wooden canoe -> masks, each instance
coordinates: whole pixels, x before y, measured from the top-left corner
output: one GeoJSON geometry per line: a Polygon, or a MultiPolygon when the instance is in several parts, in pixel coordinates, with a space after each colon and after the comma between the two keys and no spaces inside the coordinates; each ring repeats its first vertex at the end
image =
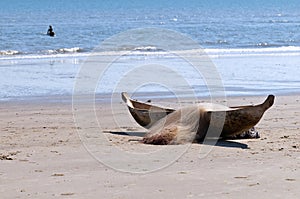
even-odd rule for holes
{"type": "MultiPolygon", "coordinates": [[[[199,122],[199,126],[197,139],[202,139],[206,135],[209,125],[213,128],[220,128],[214,123],[215,119],[211,118],[225,117],[223,126],[221,134],[221,137],[229,137],[237,135],[242,133],[255,126],[259,122],[263,115],[265,111],[273,105],[275,96],[269,95],[263,103],[256,105],[229,107],[218,105],[209,106],[208,104],[199,104],[198,107],[201,107],[201,110],[205,110],[205,117],[199,122]]],[[[152,127],[156,122],[170,114],[176,111],[175,109],[162,107],[148,103],[146,103],[131,99],[126,92],[122,92],[122,97],[135,121],[140,125],[148,129],[152,127]]]]}

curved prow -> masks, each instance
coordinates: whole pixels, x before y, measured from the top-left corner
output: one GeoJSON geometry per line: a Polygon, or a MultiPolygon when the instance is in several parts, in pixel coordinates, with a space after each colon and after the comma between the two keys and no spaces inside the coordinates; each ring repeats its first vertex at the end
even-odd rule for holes
{"type": "Polygon", "coordinates": [[[274,95],[269,95],[262,105],[264,109],[265,110],[269,109],[274,103],[275,97],[274,95]]]}
{"type": "Polygon", "coordinates": [[[129,93],[123,92],[121,93],[122,99],[127,105],[128,106],[132,108],[134,108],[132,102],[131,104],[130,98],[128,94],[129,93]]]}

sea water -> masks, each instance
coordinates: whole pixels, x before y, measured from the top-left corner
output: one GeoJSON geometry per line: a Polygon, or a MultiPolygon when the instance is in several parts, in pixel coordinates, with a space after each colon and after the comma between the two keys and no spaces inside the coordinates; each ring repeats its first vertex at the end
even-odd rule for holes
{"type": "MultiPolygon", "coordinates": [[[[211,59],[213,66],[217,68],[225,90],[226,95],[256,95],[292,93],[298,93],[300,89],[300,0],[283,1],[262,0],[244,1],[233,0],[165,1],[143,1],[125,0],[103,1],[93,0],[89,1],[55,0],[29,0],[25,1],[11,0],[0,0],[0,98],[3,100],[28,96],[40,96],[72,94],[78,71],[89,61],[89,57],[96,48],[108,39],[122,32],[138,28],[154,28],[172,30],[182,34],[198,43],[211,59]],[[46,33],[50,24],[56,33],[55,37],[49,37],[46,33]]],[[[160,65],[177,68],[179,72],[183,74],[190,87],[200,96],[206,96],[210,94],[205,77],[194,74],[184,59],[173,56],[151,43],[139,46],[125,45],[116,50],[117,43],[111,42],[107,48],[107,52],[99,52],[105,56],[126,51],[134,52],[121,57],[104,77],[105,83],[100,80],[95,93],[109,93],[116,90],[116,77],[126,76],[126,68],[135,65],[160,65]]],[[[136,91],[147,92],[161,92],[171,90],[165,86],[155,86],[155,82],[141,83],[137,74],[132,76],[126,84],[136,86],[136,91]]],[[[185,53],[196,54],[200,49],[194,49],[183,42],[177,44],[183,47],[185,53]]],[[[174,80],[172,86],[184,91],[190,88],[174,80]]],[[[165,78],[169,70],[162,70],[161,76],[165,78]]],[[[169,41],[163,41],[165,47],[169,41]]]]}

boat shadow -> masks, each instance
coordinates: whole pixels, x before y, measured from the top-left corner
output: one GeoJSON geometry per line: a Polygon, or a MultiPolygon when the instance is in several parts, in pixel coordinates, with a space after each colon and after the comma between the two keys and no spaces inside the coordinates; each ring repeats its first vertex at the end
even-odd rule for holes
{"type": "MultiPolygon", "coordinates": [[[[221,147],[235,148],[248,149],[249,149],[248,145],[246,144],[231,140],[221,139],[208,138],[203,142],[198,143],[201,144],[214,146],[221,147]]],[[[141,138],[146,134],[146,132],[132,131],[107,131],[104,133],[108,133],[116,135],[125,136],[129,136],[141,138]]],[[[137,141],[136,139],[132,139],[133,141],[137,141]]]]}
{"type": "Polygon", "coordinates": [[[200,142],[199,144],[209,145],[221,147],[235,148],[248,149],[249,149],[248,145],[246,144],[231,140],[221,139],[215,140],[217,139],[208,139],[204,142],[200,142]]]}

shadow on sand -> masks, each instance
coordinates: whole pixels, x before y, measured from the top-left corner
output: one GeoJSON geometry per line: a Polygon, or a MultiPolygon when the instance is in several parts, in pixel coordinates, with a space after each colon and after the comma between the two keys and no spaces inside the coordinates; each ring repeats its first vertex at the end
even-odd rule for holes
{"type": "MultiPolygon", "coordinates": [[[[202,142],[198,144],[213,145],[220,147],[238,148],[244,149],[248,149],[248,145],[243,143],[236,142],[236,141],[222,139],[218,139],[216,142],[216,139],[212,138],[209,138],[205,140],[205,143],[202,142]]],[[[138,137],[142,138],[147,133],[145,132],[141,132],[135,131],[137,132],[132,131],[128,132],[120,131],[107,131],[104,133],[108,133],[116,135],[129,136],[138,137]]],[[[137,139],[132,139],[132,141],[137,141],[137,139]]]]}
{"type": "Polygon", "coordinates": [[[242,143],[230,140],[220,139],[216,141],[215,139],[208,139],[204,142],[206,143],[201,143],[199,144],[214,145],[220,147],[238,148],[245,149],[249,149],[247,144],[242,143]]]}

